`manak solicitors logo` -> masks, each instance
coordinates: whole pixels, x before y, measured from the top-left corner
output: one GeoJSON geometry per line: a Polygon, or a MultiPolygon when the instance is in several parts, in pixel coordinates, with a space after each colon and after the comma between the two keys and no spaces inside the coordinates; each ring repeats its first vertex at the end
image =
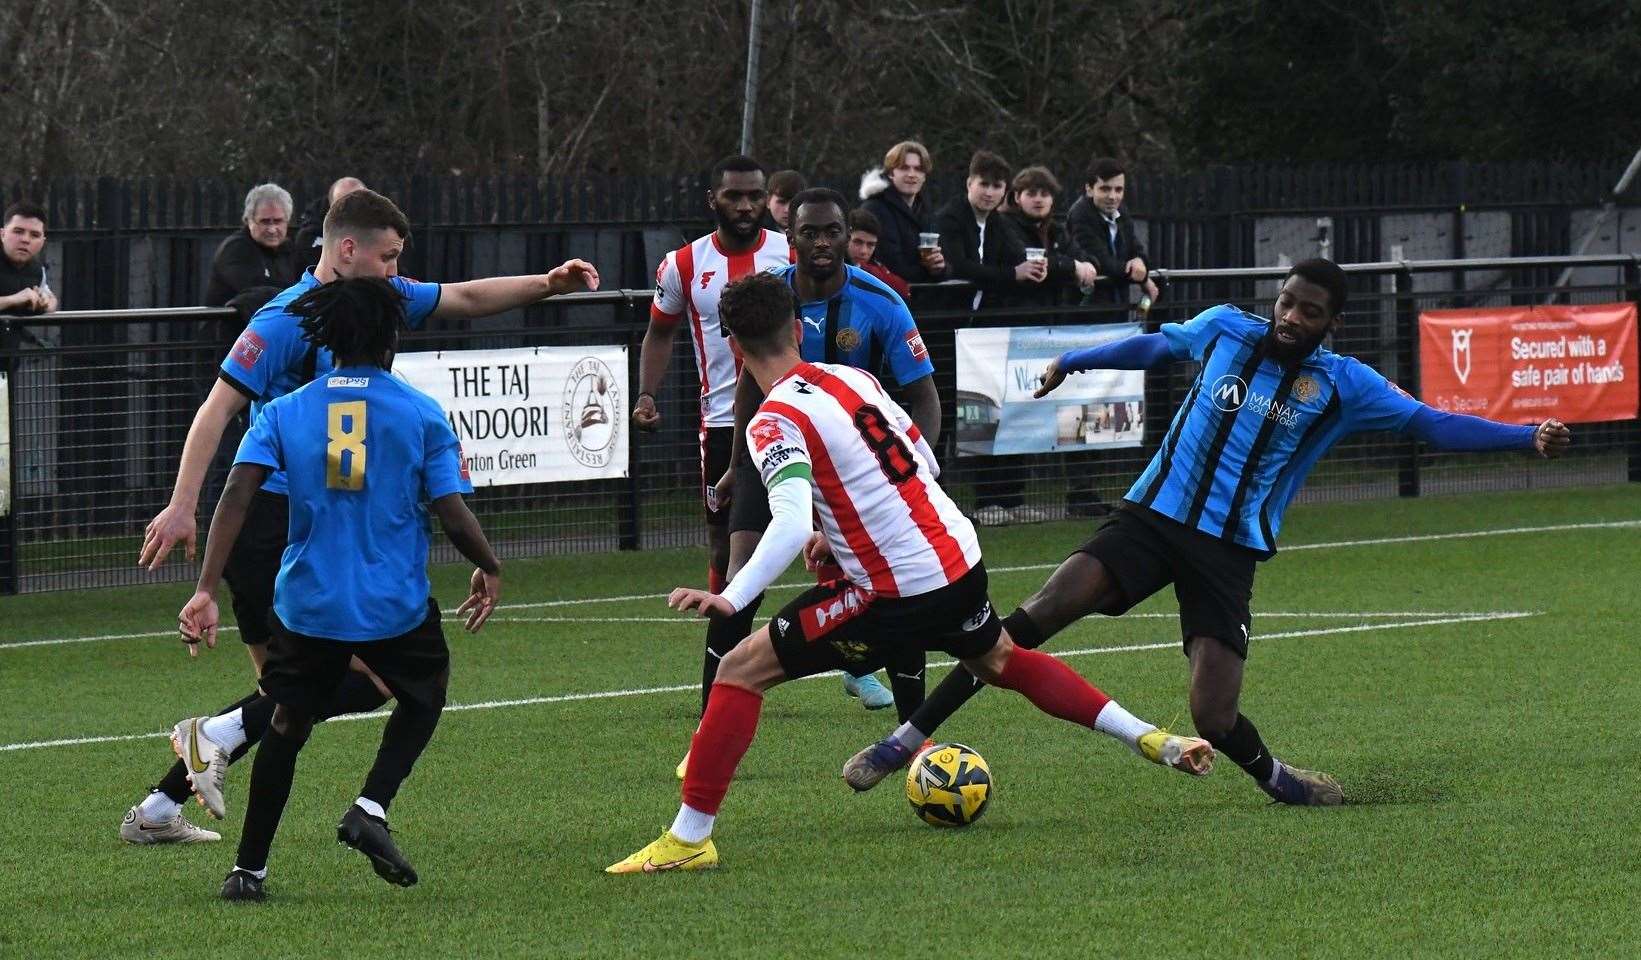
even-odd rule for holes
{"type": "Polygon", "coordinates": [[[1243,406],[1248,394],[1247,385],[1240,376],[1233,374],[1225,374],[1218,378],[1210,388],[1210,398],[1216,408],[1223,412],[1235,412],[1243,406]]]}

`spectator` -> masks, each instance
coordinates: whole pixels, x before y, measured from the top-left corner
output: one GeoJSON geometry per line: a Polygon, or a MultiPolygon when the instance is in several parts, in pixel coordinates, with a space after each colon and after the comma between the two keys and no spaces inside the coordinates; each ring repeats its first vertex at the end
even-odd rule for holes
{"type": "Polygon", "coordinates": [[[1045,281],[1040,286],[1022,288],[1010,299],[1019,305],[1052,306],[1075,302],[1077,290],[1093,287],[1097,275],[1095,266],[1070,238],[1067,231],[1053,216],[1055,199],[1062,186],[1045,166],[1031,166],[1022,170],[1014,177],[1011,187],[1013,199],[1005,215],[1019,233],[1024,247],[1042,249],[1047,269],[1045,281]]]}
{"type": "Polygon", "coordinates": [[[878,236],[877,260],[908,283],[940,281],[948,274],[945,256],[939,246],[922,243],[919,235],[934,234],[931,203],[921,192],[932,169],[932,162],[926,147],[915,141],[904,141],[891,147],[885,156],[882,170],[870,171],[862,177],[859,194],[865,206],[879,221],[881,231],[878,236]]]}
{"type": "Polygon", "coordinates": [[[0,262],[0,313],[25,314],[31,315],[49,313],[58,309],[58,301],[50,287],[41,255],[45,244],[45,209],[39,204],[25,200],[14,203],[6,208],[0,228],[0,248],[4,249],[0,262]]]}
{"type": "MultiPolygon", "coordinates": [[[[1061,185],[1047,168],[1033,165],[1017,173],[1012,183],[1013,201],[1006,215],[1023,236],[1025,246],[1043,248],[1048,270],[1047,280],[1035,290],[1023,289],[1011,298],[1016,304],[1051,307],[1078,302],[1081,290],[1092,289],[1097,275],[1091,256],[1078,248],[1063,225],[1054,219],[1054,204],[1061,185]]],[[[1069,516],[1096,516],[1109,512],[1110,507],[1099,496],[1095,479],[1098,474],[1096,455],[1085,453],[1065,453],[1058,456],[1067,473],[1066,510],[1069,516]]],[[[1046,518],[1046,511],[1031,504],[1009,509],[1009,519],[1020,523],[1046,518]]],[[[1006,493],[1007,469],[1000,467],[993,471],[992,481],[1006,493]]],[[[1115,405],[1124,422],[1127,418],[1127,404],[1115,405]]]]}
{"type": "Polygon", "coordinates": [[[322,203],[316,202],[306,210],[294,244],[296,256],[306,269],[311,269],[317,265],[321,252],[323,236],[323,221],[331,205],[343,196],[359,190],[366,189],[366,185],[358,178],[347,176],[332,182],[322,203]]]}
{"type": "Polygon", "coordinates": [[[765,215],[765,227],[783,233],[787,231],[789,206],[792,199],[807,187],[807,182],[800,172],[788,169],[775,172],[767,179],[768,203],[765,215]]]}
{"type": "Polygon", "coordinates": [[[849,259],[855,266],[881,280],[905,300],[910,298],[910,290],[905,281],[874,259],[881,231],[880,221],[868,210],[862,207],[850,212],[846,221],[849,229],[848,248],[849,259]]]}
{"type": "Polygon", "coordinates": [[[1085,197],[1078,200],[1068,212],[1068,230],[1075,244],[1091,256],[1099,276],[1087,302],[1098,303],[1128,304],[1130,284],[1141,284],[1146,296],[1155,299],[1159,291],[1150,279],[1144,247],[1136,239],[1131,221],[1120,213],[1126,187],[1124,167],[1114,158],[1102,157],[1091,162],[1085,177],[1085,197]]]}
{"type": "Polygon", "coordinates": [[[984,303],[1007,300],[1044,281],[1048,265],[1042,261],[1026,261],[1023,239],[998,211],[1008,187],[1011,172],[1003,158],[982,149],[971,158],[965,196],[945,205],[935,218],[942,251],[952,277],[971,281],[977,288],[971,303],[976,310],[984,303]]]}
{"type": "Polygon", "coordinates": [[[215,254],[205,295],[205,305],[222,306],[238,293],[254,286],[272,286],[283,289],[294,283],[302,274],[301,261],[288,238],[288,230],[294,210],[291,195],[277,184],[265,183],[250,189],[245,200],[242,230],[225,239],[215,254]]]}
{"type": "MultiPolygon", "coordinates": [[[[953,277],[968,280],[977,288],[971,301],[973,310],[984,304],[1006,303],[1037,291],[1048,273],[1045,260],[1027,260],[1022,236],[999,210],[1009,185],[1010,171],[1006,162],[994,153],[980,149],[971,158],[965,196],[943,206],[936,219],[941,246],[953,277]]],[[[1043,519],[1046,515],[1038,508],[1024,506],[1025,473],[1021,461],[986,456],[972,461],[976,502],[975,520],[986,527],[1016,522],[1043,519]]]]}

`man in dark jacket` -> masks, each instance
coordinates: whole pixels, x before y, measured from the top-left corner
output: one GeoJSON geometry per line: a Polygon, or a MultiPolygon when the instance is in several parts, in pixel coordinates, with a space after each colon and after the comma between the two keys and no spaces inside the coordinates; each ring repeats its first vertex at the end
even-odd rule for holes
{"type": "Polygon", "coordinates": [[[1090,257],[1079,248],[1054,216],[1055,199],[1062,186],[1045,166],[1031,166],[1022,170],[1014,177],[1011,187],[1012,201],[1004,215],[1019,234],[1026,250],[1040,249],[1047,268],[1046,278],[1039,286],[1019,288],[1011,299],[1011,303],[1024,306],[1054,306],[1077,302],[1080,289],[1088,289],[1094,285],[1097,274],[1090,257]]]}
{"type": "Polygon", "coordinates": [[[1130,284],[1141,284],[1146,296],[1156,299],[1157,287],[1149,278],[1149,266],[1145,249],[1135,236],[1132,223],[1120,211],[1126,190],[1125,172],[1121,163],[1113,158],[1101,157],[1091,163],[1085,177],[1085,196],[1077,201],[1068,212],[1068,230],[1077,246],[1090,255],[1099,276],[1088,302],[1128,304],[1130,284]]]}
{"type": "Polygon", "coordinates": [[[879,221],[881,229],[877,251],[877,260],[908,283],[936,282],[946,278],[947,266],[941,247],[920,240],[921,235],[934,234],[932,204],[922,191],[932,167],[928,150],[917,141],[904,141],[892,147],[885,155],[883,169],[870,171],[862,178],[860,193],[863,204],[879,221]]]}
{"type": "Polygon", "coordinates": [[[252,188],[246,196],[242,229],[223,241],[215,254],[204,299],[207,306],[222,306],[241,291],[256,286],[271,286],[282,289],[295,283],[302,273],[301,262],[288,238],[288,230],[294,207],[290,194],[277,184],[265,183],[252,188]]]}
{"type": "Polygon", "coordinates": [[[46,211],[44,206],[25,200],[10,204],[0,222],[0,313],[28,315],[54,312],[58,307],[58,301],[49,284],[42,257],[46,236],[46,211]]]}
{"type": "Polygon", "coordinates": [[[971,158],[965,196],[943,206],[935,219],[950,277],[971,281],[977,289],[971,305],[978,310],[983,303],[1005,302],[1029,289],[1035,290],[1047,276],[1047,263],[1039,260],[1027,261],[1021,236],[998,211],[1008,186],[1011,171],[1005,161],[994,153],[980,149],[971,158]]]}

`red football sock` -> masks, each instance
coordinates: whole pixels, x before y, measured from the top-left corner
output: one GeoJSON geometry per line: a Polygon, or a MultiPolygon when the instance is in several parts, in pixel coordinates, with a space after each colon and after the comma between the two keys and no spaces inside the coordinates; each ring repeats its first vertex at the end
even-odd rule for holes
{"type": "Polygon", "coordinates": [[[703,813],[716,815],[738,765],[754,738],[762,705],[763,695],[739,686],[719,682],[713,685],[705,713],[692,741],[682,793],[684,804],[703,813]]]}
{"type": "Polygon", "coordinates": [[[994,685],[1020,692],[1045,713],[1090,728],[1095,726],[1096,719],[1110,698],[1057,658],[1039,651],[1015,647],[994,685]]]}
{"type": "Polygon", "coordinates": [[[709,592],[716,594],[721,594],[723,590],[727,585],[724,575],[714,568],[709,567],[709,592]]]}

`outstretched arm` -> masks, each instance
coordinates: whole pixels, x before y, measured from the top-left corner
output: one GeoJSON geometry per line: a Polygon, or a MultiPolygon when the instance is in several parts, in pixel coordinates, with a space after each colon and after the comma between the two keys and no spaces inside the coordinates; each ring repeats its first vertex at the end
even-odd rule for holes
{"type": "Polygon", "coordinates": [[[1059,385],[1068,374],[1095,369],[1148,369],[1185,358],[1175,355],[1167,337],[1162,332],[1128,337],[1098,346],[1068,351],[1050,362],[1043,375],[1043,384],[1032,394],[1036,399],[1045,396],[1059,385]]]}
{"type": "Polygon", "coordinates": [[[450,493],[431,502],[442,528],[453,544],[476,568],[470,579],[470,595],[458,609],[458,615],[466,615],[465,626],[471,632],[477,632],[494,611],[499,600],[501,565],[479,524],[460,493],[450,493]]]}
{"type": "Polygon", "coordinates": [[[590,263],[572,258],[547,274],[486,278],[443,285],[438,305],[434,312],[435,316],[466,318],[487,316],[530,304],[550,296],[585,290],[598,290],[600,280],[597,271],[590,263]]]}
{"type": "Polygon", "coordinates": [[[1560,457],[1571,444],[1571,431],[1558,420],[1547,420],[1536,426],[1505,424],[1474,416],[1442,412],[1422,404],[1407,422],[1406,432],[1444,451],[1459,452],[1473,452],[1518,449],[1532,449],[1547,458],[1560,457]]]}

